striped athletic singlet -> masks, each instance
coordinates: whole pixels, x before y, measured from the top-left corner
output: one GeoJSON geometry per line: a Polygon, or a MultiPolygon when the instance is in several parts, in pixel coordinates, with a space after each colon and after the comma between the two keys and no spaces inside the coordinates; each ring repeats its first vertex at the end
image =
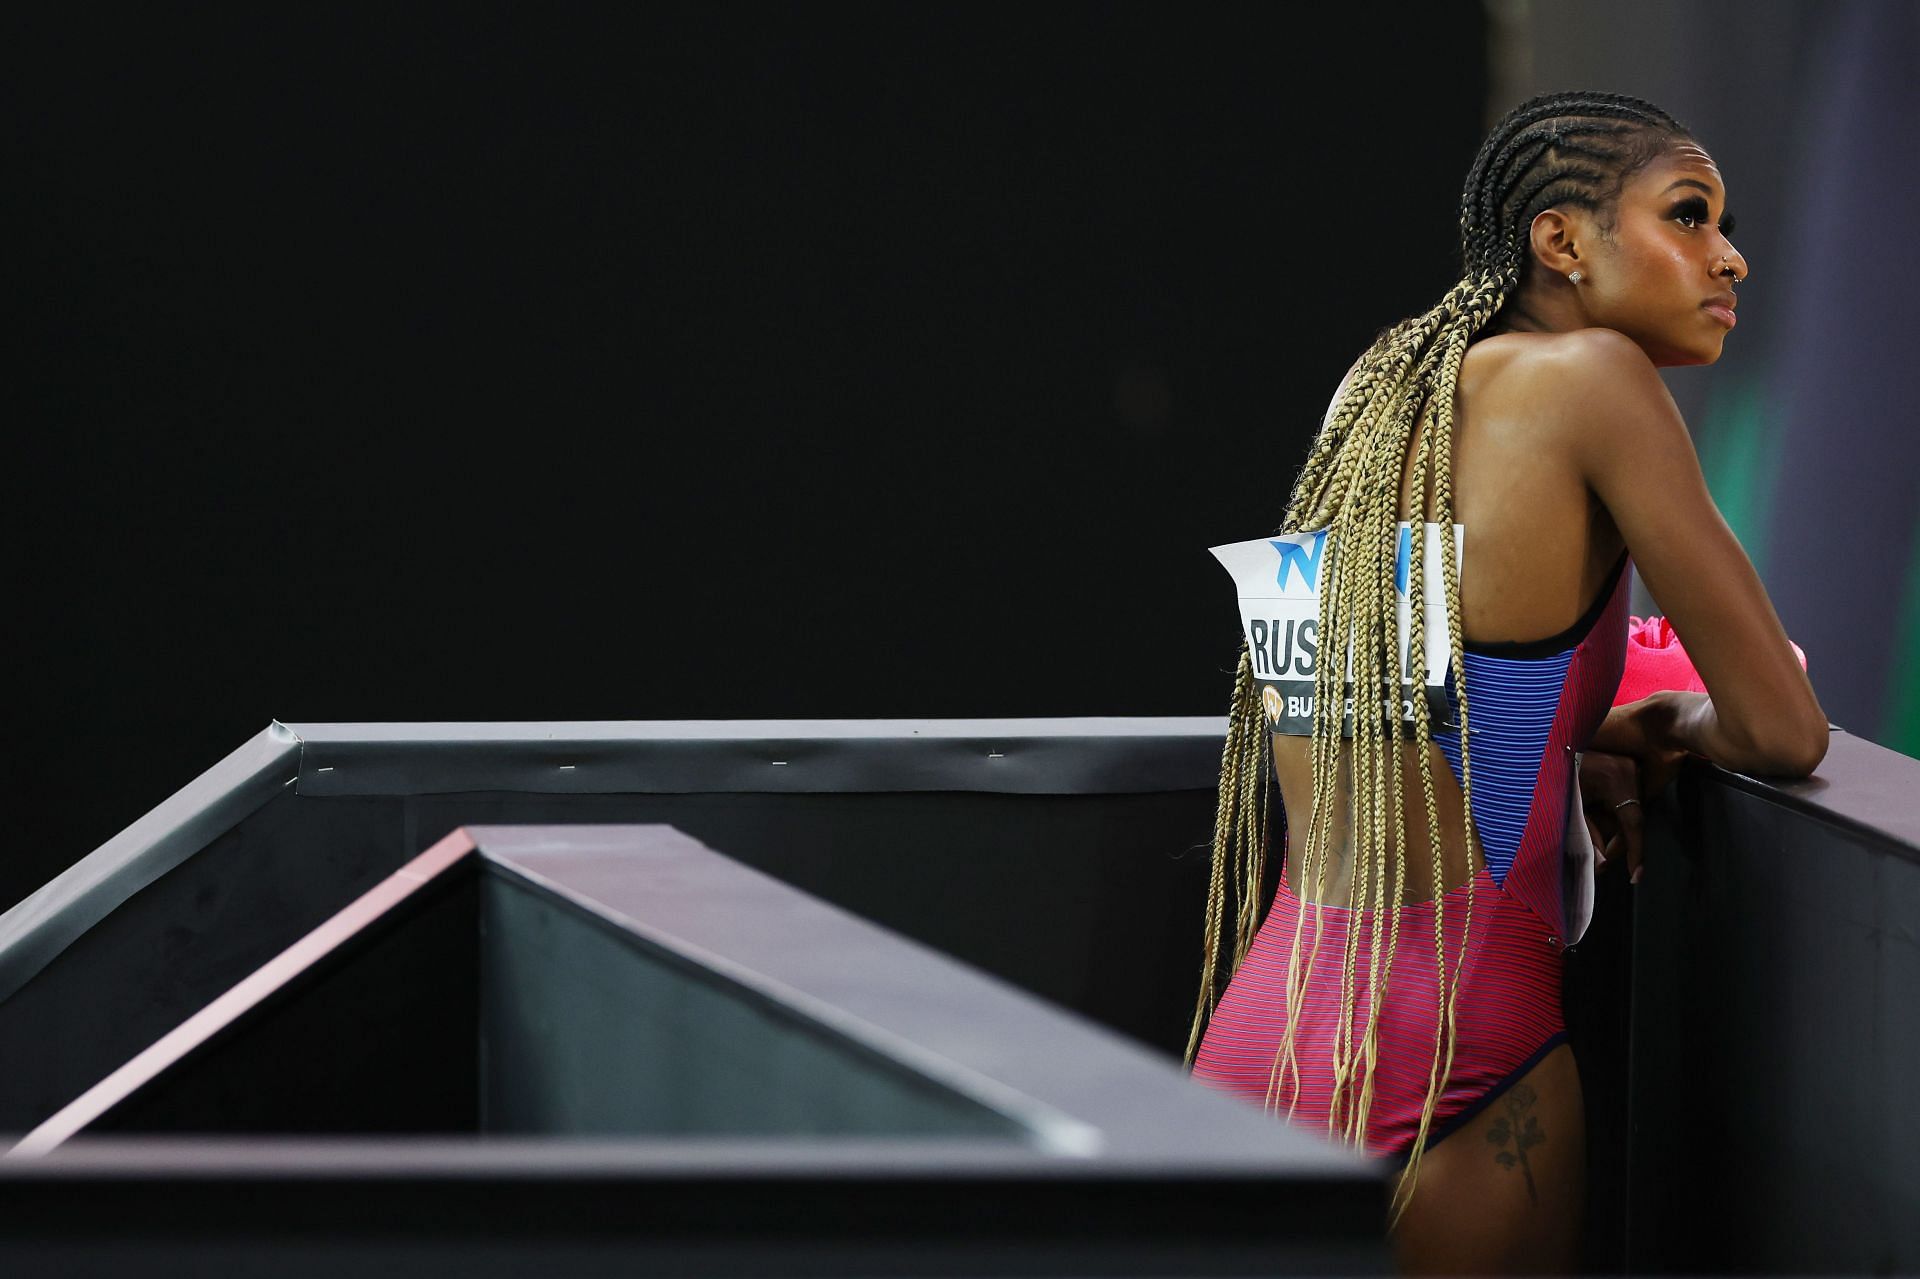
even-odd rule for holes
{"type": "MultiPolygon", "coordinates": [[[[1473,761],[1472,816],[1487,863],[1474,877],[1474,914],[1462,961],[1456,1007],[1457,1040],[1450,1074],[1442,1083],[1427,1147],[1460,1127],[1566,1038],[1561,1003],[1561,953],[1583,933],[1592,907],[1593,859],[1577,791],[1577,753],[1591,741],[1611,706],[1625,662],[1629,558],[1623,552],[1610,584],[1568,632],[1535,643],[1463,645],[1473,761]]],[[[1283,870],[1273,905],[1215,1010],[1195,1057],[1194,1078],[1257,1103],[1263,1101],[1285,1024],[1285,977],[1294,931],[1303,925],[1302,965],[1313,945],[1313,909],[1290,892],[1283,870]]],[[[1406,1157],[1414,1141],[1428,1085],[1438,1020],[1433,901],[1404,905],[1379,1031],[1377,1071],[1365,1145],[1374,1155],[1406,1157]]],[[[1359,972],[1353,1001],[1356,1039],[1370,1011],[1365,969],[1375,931],[1372,911],[1323,906],[1319,960],[1312,970],[1296,1031],[1297,1097],[1291,1071],[1276,1083],[1279,1111],[1310,1132],[1326,1134],[1332,1094],[1332,1056],[1341,1021],[1341,974],[1348,928],[1359,928],[1359,972]]],[[[1461,954],[1465,882],[1443,895],[1448,974],[1461,954]]],[[[1458,730],[1432,734],[1460,780],[1458,730]]],[[[1451,671],[1446,699],[1458,707],[1451,671]]]]}

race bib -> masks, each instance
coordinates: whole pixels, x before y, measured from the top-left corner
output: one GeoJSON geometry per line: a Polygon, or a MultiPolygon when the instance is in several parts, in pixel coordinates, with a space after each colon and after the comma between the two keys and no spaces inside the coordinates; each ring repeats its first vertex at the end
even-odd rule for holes
{"type": "MultiPolygon", "coordinates": [[[[1209,548],[1234,579],[1254,674],[1270,732],[1311,736],[1316,666],[1324,646],[1318,633],[1320,583],[1331,570],[1328,531],[1283,535],[1209,548]]],[[[1424,692],[1433,729],[1457,729],[1445,690],[1450,653],[1439,523],[1423,523],[1424,645],[1427,679],[1424,692]]],[[[1409,648],[1411,612],[1409,589],[1412,525],[1399,523],[1395,575],[1398,638],[1404,682],[1397,702],[1403,733],[1413,735],[1416,714],[1409,648]]],[[[1342,737],[1352,737],[1352,637],[1346,644],[1342,737]]],[[[1454,524],[1456,565],[1463,565],[1464,525],[1454,524]]]]}

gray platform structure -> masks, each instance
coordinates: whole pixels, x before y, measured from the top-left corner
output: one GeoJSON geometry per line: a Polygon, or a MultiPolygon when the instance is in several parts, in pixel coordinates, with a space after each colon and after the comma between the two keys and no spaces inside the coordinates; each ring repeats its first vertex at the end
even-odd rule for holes
{"type": "MultiPolygon", "coordinates": [[[[0,920],[0,1272],[418,1273],[421,1263],[466,1274],[1232,1274],[1385,1270],[1384,1171],[1187,1080],[1177,1063],[1190,1016],[1222,721],[1202,719],[272,726],[0,920]]],[[[1780,786],[1693,764],[1653,813],[1648,875],[1636,889],[1604,879],[1600,916],[1569,962],[1568,1011],[1588,1093],[1595,1175],[1590,1263],[1631,1272],[1894,1271],[1920,1268],[1920,1124],[1907,1100],[1920,1060],[1920,764],[1839,732],[1819,776],[1780,786]]]]}
{"type": "Polygon", "coordinates": [[[0,1166],[0,1266],[239,1265],[282,1273],[413,1272],[422,1254],[459,1273],[1148,1274],[1379,1270],[1385,1263],[1382,1171],[1185,1079],[1171,1051],[1189,1013],[1219,728],[1217,721],[274,726],[0,921],[0,1128],[17,1134],[0,1166]]]}

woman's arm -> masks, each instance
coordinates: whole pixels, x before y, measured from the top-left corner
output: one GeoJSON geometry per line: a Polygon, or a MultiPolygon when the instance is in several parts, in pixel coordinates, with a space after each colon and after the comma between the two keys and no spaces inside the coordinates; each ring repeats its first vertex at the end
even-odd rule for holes
{"type": "Polygon", "coordinates": [[[1643,750],[1689,750],[1739,772],[1806,777],[1823,760],[1828,744],[1828,721],[1751,562],[1711,499],[1683,418],[1650,360],[1631,339],[1609,329],[1589,329],[1568,334],[1550,358],[1554,389],[1552,417],[1589,486],[1613,517],[1649,590],[1677,632],[1709,692],[1658,694],[1634,704],[1632,714],[1609,718],[1609,741],[1595,740],[1594,749],[1618,750],[1630,735],[1643,750]]]}

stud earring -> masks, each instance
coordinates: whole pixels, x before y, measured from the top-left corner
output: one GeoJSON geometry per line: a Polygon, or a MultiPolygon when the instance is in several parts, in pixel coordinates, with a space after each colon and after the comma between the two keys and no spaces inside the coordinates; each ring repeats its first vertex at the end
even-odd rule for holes
{"type": "Polygon", "coordinates": [[[1567,277],[1570,283],[1577,284],[1581,281],[1583,277],[1582,272],[1578,270],[1574,270],[1567,277]]]}

